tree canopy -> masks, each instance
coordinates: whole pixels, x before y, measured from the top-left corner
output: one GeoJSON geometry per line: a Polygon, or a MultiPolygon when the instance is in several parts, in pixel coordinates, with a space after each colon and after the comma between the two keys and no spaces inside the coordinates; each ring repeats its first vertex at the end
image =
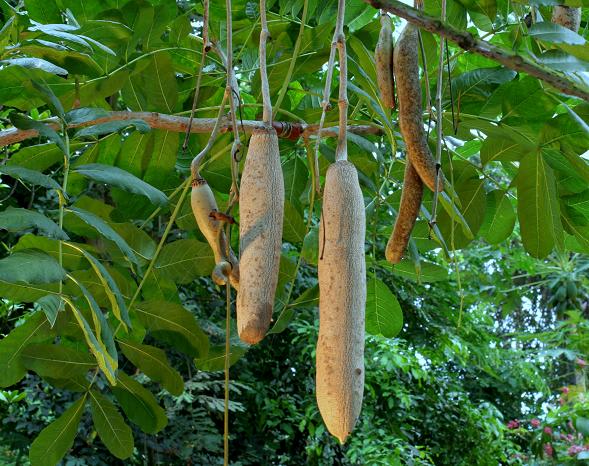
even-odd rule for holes
{"type": "Polygon", "coordinates": [[[417,465],[588,464],[589,408],[585,393],[589,296],[589,82],[588,11],[584,0],[566,0],[564,7],[580,12],[578,32],[552,21],[556,1],[428,0],[414,8],[394,0],[348,0],[343,23],[347,54],[347,152],[358,173],[366,215],[366,384],[362,416],[345,447],[327,434],[314,400],[315,347],[317,339],[319,228],[325,173],[336,157],[341,62],[328,67],[337,11],[337,0],[268,0],[266,58],[269,93],[279,144],[285,196],[280,266],[272,326],[264,342],[250,347],[237,338],[234,314],[235,292],[210,280],[217,259],[191,212],[191,160],[202,153],[200,173],[212,189],[221,212],[227,213],[228,244],[239,251],[237,191],[250,135],[263,118],[259,2],[244,0],[194,2],[187,0],[0,0],[0,200],[0,334],[0,440],[0,462],[38,466],[64,464],[223,464],[223,417],[229,412],[229,464],[413,464],[417,465]],[[423,123],[432,152],[439,154],[446,189],[437,195],[426,189],[407,252],[399,265],[385,261],[385,248],[399,210],[407,153],[399,126],[399,111],[384,104],[378,88],[374,56],[383,14],[391,14],[395,40],[406,21],[420,27],[420,82],[423,98],[423,123]],[[225,364],[231,364],[230,383],[223,382],[225,364]],[[332,88],[322,106],[326,79],[332,88]]]}

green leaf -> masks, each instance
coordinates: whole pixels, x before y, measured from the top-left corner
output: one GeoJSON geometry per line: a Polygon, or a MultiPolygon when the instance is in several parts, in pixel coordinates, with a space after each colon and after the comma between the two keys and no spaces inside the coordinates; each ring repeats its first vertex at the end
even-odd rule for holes
{"type": "Polygon", "coordinates": [[[319,236],[319,227],[311,227],[306,235],[304,239],[303,244],[301,251],[301,256],[308,264],[317,266],[318,262],[319,236]]]}
{"type": "Polygon", "coordinates": [[[589,435],[589,419],[584,417],[578,416],[575,422],[576,427],[578,431],[585,435],[589,435]]]}
{"type": "Polygon", "coordinates": [[[126,242],[112,227],[99,217],[92,213],[72,206],[72,207],[67,208],[67,211],[72,213],[96,230],[106,238],[114,242],[125,256],[133,263],[138,265],[139,261],[136,255],[126,242]]]}
{"type": "Polygon", "coordinates": [[[111,401],[103,395],[95,390],[90,390],[88,394],[90,398],[92,419],[96,430],[101,440],[112,454],[118,458],[123,459],[129,458],[133,454],[134,446],[133,436],[130,428],[125,422],[122,416],[111,401]]]}
{"type": "Polygon", "coordinates": [[[42,186],[49,189],[61,190],[60,185],[50,177],[38,171],[14,165],[4,165],[0,167],[0,173],[3,173],[13,178],[27,182],[34,185],[42,186]]]}
{"type": "Polygon", "coordinates": [[[80,125],[86,123],[86,122],[108,117],[109,113],[105,110],[101,108],[84,107],[71,110],[65,114],[65,118],[69,125],[80,125]]]}
{"type": "Polygon", "coordinates": [[[373,335],[382,335],[388,338],[393,338],[402,330],[403,324],[403,316],[401,308],[396,297],[384,283],[375,277],[370,277],[367,281],[366,314],[366,332],[373,335]]]}
{"type": "Polygon", "coordinates": [[[162,430],[167,424],[168,420],[165,412],[158,404],[153,394],[140,384],[124,373],[119,371],[117,378],[117,385],[111,388],[113,393],[129,420],[139,426],[143,432],[150,434],[154,434],[162,430]]]}
{"type": "Polygon", "coordinates": [[[54,326],[59,312],[64,311],[64,303],[62,299],[58,296],[54,295],[47,295],[38,299],[36,302],[42,309],[51,327],[54,326]]]}
{"type": "MultiPolygon", "coordinates": [[[[200,370],[210,372],[220,371],[224,370],[225,354],[225,345],[219,345],[217,346],[212,346],[209,350],[208,355],[204,358],[196,358],[194,361],[196,367],[200,370]]],[[[234,364],[247,352],[247,348],[243,346],[231,346],[229,353],[229,364],[230,368],[234,364]]]]}
{"type": "MultiPolygon", "coordinates": [[[[104,342],[97,337],[82,313],[69,298],[63,297],[64,301],[69,305],[82,332],[89,348],[96,359],[99,367],[111,384],[115,384],[116,378],[115,374],[118,364],[118,360],[110,354],[104,342]]],[[[105,331],[109,331],[108,326],[103,325],[104,318],[101,313],[93,298],[81,284],[77,283],[91,307],[95,326],[98,327],[97,333],[100,337],[103,326],[105,331]]],[[[112,333],[109,338],[112,340],[112,333]]]]}
{"type": "Polygon", "coordinates": [[[54,222],[40,213],[22,208],[9,207],[0,213],[0,229],[4,229],[13,232],[17,232],[31,228],[36,228],[48,236],[63,240],[68,240],[69,236],[54,222]]]}
{"type": "Polygon", "coordinates": [[[172,280],[177,283],[186,284],[191,282],[198,277],[210,274],[215,264],[213,252],[208,244],[192,239],[181,239],[167,244],[163,247],[155,265],[156,270],[164,277],[172,280]]]}
{"type": "Polygon", "coordinates": [[[552,49],[545,52],[537,58],[539,63],[555,70],[565,72],[589,71],[589,62],[585,60],[582,60],[568,53],[558,50],[552,49]]]}
{"type": "Polygon", "coordinates": [[[129,328],[132,326],[126,305],[121,292],[115,281],[107,270],[100,261],[82,248],[77,248],[90,263],[103,286],[111,305],[113,313],[118,320],[122,323],[125,329],[129,328]]]}
{"type": "Polygon", "coordinates": [[[532,25],[529,31],[529,35],[534,39],[552,43],[562,44],[563,43],[571,45],[584,45],[586,42],[584,38],[578,34],[560,25],[544,21],[542,22],[537,22],[532,25]]]}
{"type": "Polygon", "coordinates": [[[207,354],[209,345],[207,336],[200,328],[194,316],[182,306],[178,304],[164,301],[150,301],[137,304],[135,308],[138,317],[140,321],[147,329],[151,331],[154,337],[166,342],[181,351],[193,357],[204,358],[207,354]]]}
{"type": "Polygon", "coordinates": [[[517,211],[521,229],[521,235],[525,249],[533,256],[539,258],[547,257],[557,243],[563,243],[563,234],[554,173],[540,154],[532,151],[521,160],[517,180],[517,186],[518,200],[517,211]]]}
{"type": "Polygon", "coordinates": [[[5,258],[0,261],[0,280],[12,283],[39,284],[45,284],[57,282],[66,279],[66,272],[55,259],[43,252],[35,250],[20,250],[5,258]]]}
{"type": "Polygon", "coordinates": [[[47,138],[58,146],[64,155],[68,155],[68,150],[62,137],[50,126],[44,123],[16,113],[10,115],[10,122],[17,128],[25,130],[36,130],[40,136],[47,138]]]}
{"type": "Polygon", "coordinates": [[[300,199],[307,185],[309,173],[305,163],[300,158],[295,156],[283,164],[284,183],[285,189],[285,199],[300,211],[301,207],[300,199]]]}
{"type": "Polygon", "coordinates": [[[46,295],[49,294],[59,295],[58,284],[56,283],[44,285],[31,285],[10,283],[0,279],[0,295],[5,299],[9,299],[14,302],[32,303],[46,295]]]}
{"type": "Polygon", "coordinates": [[[577,214],[577,215],[586,219],[589,219],[589,189],[584,191],[573,195],[567,196],[562,199],[567,207],[577,214]]]}
{"type": "MultiPolygon", "coordinates": [[[[125,86],[122,90],[122,94],[125,101],[133,111],[149,111],[162,112],[167,114],[171,114],[175,112],[175,108],[178,97],[178,91],[175,74],[168,52],[162,52],[150,57],[147,68],[141,73],[132,74],[129,78],[125,86]]],[[[150,31],[146,31],[148,35],[142,36],[148,39],[150,31]]]]}
{"type": "Polygon", "coordinates": [[[74,376],[83,376],[90,370],[96,367],[96,362],[92,356],[87,353],[80,352],[65,346],[48,344],[30,344],[22,351],[21,358],[23,364],[26,368],[35,372],[39,375],[62,379],[68,378],[74,376]]]}
{"type": "MultiPolygon", "coordinates": [[[[7,162],[7,166],[20,166],[31,169],[42,171],[63,160],[63,155],[60,149],[54,144],[48,143],[46,144],[39,144],[23,148],[13,154],[7,162]]],[[[76,145],[72,144],[69,149],[75,149],[76,145]]]]}
{"type": "MultiPolygon", "coordinates": [[[[18,242],[13,246],[12,250],[17,251],[25,249],[36,249],[41,250],[47,253],[58,261],[59,255],[59,247],[60,241],[41,236],[37,236],[33,234],[25,234],[19,238],[18,242]]],[[[62,248],[63,267],[68,270],[76,270],[87,266],[84,256],[76,249],[70,248],[62,248]]],[[[93,251],[95,250],[91,245],[85,244],[83,246],[77,243],[68,242],[61,245],[72,245],[79,248],[83,247],[93,251]]]]}
{"type": "Polygon", "coordinates": [[[50,107],[53,112],[54,112],[63,120],[65,113],[62,104],[50,87],[46,85],[43,81],[32,80],[31,82],[32,86],[36,91],[40,93],[42,98],[50,107]]]}
{"type": "Polygon", "coordinates": [[[81,138],[91,136],[99,136],[112,133],[117,132],[132,126],[141,133],[147,133],[152,129],[144,120],[136,119],[131,119],[129,120],[117,120],[101,123],[86,127],[80,130],[75,134],[75,138],[81,138]]]}
{"type": "Polygon", "coordinates": [[[74,171],[94,180],[103,183],[118,187],[129,192],[135,193],[147,197],[153,203],[159,206],[167,204],[168,200],[164,193],[128,172],[117,167],[110,166],[99,164],[89,164],[78,166],[74,171]]]}
{"type": "Polygon", "coordinates": [[[418,268],[412,260],[404,259],[398,264],[393,265],[386,261],[380,261],[379,264],[389,270],[394,274],[419,283],[428,283],[448,280],[448,270],[442,266],[429,262],[421,260],[418,268]]]}
{"type": "Polygon", "coordinates": [[[33,442],[30,449],[29,458],[31,462],[31,466],[55,466],[65,455],[73,445],[86,402],[86,394],[70,406],[62,415],[42,430],[38,437],[33,442]]]}
{"type": "Polygon", "coordinates": [[[0,65],[19,66],[28,69],[42,70],[42,71],[60,76],[68,76],[68,71],[45,60],[38,58],[24,57],[19,58],[15,58],[3,60],[0,61],[0,65]]]}
{"type": "Polygon", "coordinates": [[[302,242],[305,235],[306,225],[302,216],[293,204],[287,200],[284,205],[283,230],[283,238],[287,241],[293,244],[297,244],[302,242]]]}
{"type": "Polygon", "coordinates": [[[158,348],[129,341],[118,340],[119,345],[123,353],[133,364],[147,375],[152,380],[159,383],[169,392],[175,396],[181,395],[184,389],[184,383],[180,375],[170,364],[164,351],[158,348]]]}
{"type": "Polygon", "coordinates": [[[514,140],[507,137],[492,136],[485,139],[480,152],[482,165],[485,165],[493,161],[513,161],[520,160],[533,147],[524,139],[514,140]]]}
{"type": "Polygon", "coordinates": [[[28,345],[48,340],[51,337],[49,333],[50,326],[48,321],[43,313],[37,312],[30,317],[21,325],[15,328],[4,338],[0,340],[0,387],[4,388],[15,384],[23,378],[26,373],[26,369],[21,360],[21,354],[24,348],[28,345]]]}
{"type": "Polygon", "coordinates": [[[515,225],[516,217],[514,209],[510,200],[506,192],[502,190],[494,190],[487,193],[487,207],[485,219],[480,232],[487,242],[491,244],[497,244],[507,239],[511,234],[515,225]]]}

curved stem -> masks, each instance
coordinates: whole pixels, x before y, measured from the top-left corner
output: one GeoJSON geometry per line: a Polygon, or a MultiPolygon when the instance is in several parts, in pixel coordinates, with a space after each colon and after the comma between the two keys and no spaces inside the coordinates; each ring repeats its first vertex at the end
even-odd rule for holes
{"type": "Polygon", "coordinates": [[[266,56],[267,40],[269,36],[269,32],[267,24],[266,5],[266,0],[260,0],[260,11],[261,27],[259,47],[260,72],[263,106],[263,120],[265,124],[270,125],[272,124],[272,109],[266,63],[266,56]]]}
{"type": "Polygon", "coordinates": [[[194,157],[191,163],[191,172],[192,180],[198,179],[199,174],[199,169],[203,159],[208,153],[212,147],[218,135],[221,126],[221,122],[223,118],[223,113],[225,106],[227,98],[227,94],[225,92],[221,103],[216,121],[208,141],[205,147],[201,151],[201,152],[194,157]]]}
{"type": "Polygon", "coordinates": [[[336,161],[343,160],[347,160],[347,112],[348,108],[347,87],[347,57],[345,37],[343,30],[343,25],[345,13],[345,0],[339,0],[336,33],[335,37],[339,54],[339,65],[340,69],[339,80],[339,99],[338,103],[339,111],[339,126],[338,143],[336,153],[336,161]]]}
{"type": "Polygon", "coordinates": [[[211,47],[208,35],[209,24],[208,26],[209,8],[209,0],[204,0],[203,27],[203,45],[202,49],[201,60],[198,71],[195,87],[195,91],[189,118],[188,126],[187,127],[184,141],[182,147],[183,152],[185,152],[187,148],[190,136],[191,129],[198,100],[199,93],[204,65],[205,63],[207,54],[211,47]]]}
{"type": "MultiPolygon", "coordinates": [[[[437,211],[441,171],[440,172],[443,140],[443,130],[442,126],[443,122],[442,99],[444,64],[444,58],[445,42],[443,37],[440,37],[440,41],[436,95],[436,137],[437,141],[436,146],[436,159],[435,190],[433,194],[432,215],[430,225],[435,224],[437,219],[437,211]]],[[[441,21],[446,22],[446,0],[441,0],[441,21]]]]}

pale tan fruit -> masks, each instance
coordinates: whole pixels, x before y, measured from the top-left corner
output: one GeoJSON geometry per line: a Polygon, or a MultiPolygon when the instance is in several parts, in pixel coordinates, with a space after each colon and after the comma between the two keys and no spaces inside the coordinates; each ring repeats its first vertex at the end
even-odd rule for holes
{"type": "Polygon", "coordinates": [[[407,161],[405,169],[404,180],[399,208],[393,231],[387,244],[385,255],[387,260],[394,264],[399,263],[407,246],[420,209],[423,193],[423,182],[411,164],[407,161]]]}
{"type": "Polygon", "coordinates": [[[581,19],[581,7],[571,7],[564,5],[557,5],[553,7],[551,22],[560,25],[571,30],[576,33],[579,31],[581,19]]]}
{"type": "Polygon", "coordinates": [[[377,83],[379,88],[381,101],[385,107],[391,108],[395,108],[394,84],[393,77],[393,49],[391,20],[388,15],[381,15],[380,19],[381,23],[381,28],[378,41],[375,50],[375,60],[377,83]]]}
{"type": "MultiPolygon", "coordinates": [[[[419,58],[418,53],[419,47],[418,30],[414,25],[407,24],[404,28],[396,45],[394,53],[395,73],[399,110],[399,125],[406,147],[409,160],[419,175],[423,182],[430,190],[435,191],[436,164],[427,142],[427,136],[423,124],[422,96],[419,78],[419,58]]],[[[444,183],[441,171],[437,190],[442,192],[444,183]]]]}
{"type": "Polygon", "coordinates": [[[227,257],[227,239],[221,222],[211,217],[210,213],[218,211],[218,207],[213,192],[204,178],[198,177],[192,181],[191,204],[192,209],[197,225],[213,251],[214,257],[217,264],[224,261],[229,261],[231,265],[231,273],[229,277],[231,283],[237,290],[239,286],[239,268],[238,261],[234,253],[229,248],[229,257],[227,257]]]}
{"type": "Polygon", "coordinates": [[[241,180],[239,205],[240,217],[239,223],[240,239],[240,289],[237,295],[237,325],[240,339],[250,344],[258,343],[265,335],[271,323],[275,295],[279,273],[282,239],[284,200],[284,183],[281,167],[277,134],[273,127],[263,127],[254,129],[249,145],[241,180]]]}
{"type": "Polygon", "coordinates": [[[226,261],[219,261],[214,268],[212,274],[212,278],[214,283],[220,286],[224,286],[227,282],[227,278],[228,278],[231,272],[232,267],[230,263],[226,261]]]}
{"type": "Polygon", "coordinates": [[[320,315],[320,324],[316,355],[316,394],[318,406],[327,428],[343,444],[353,429],[361,410],[364,382],[364,344],[366,289],[366,273],[364,243],[365,239],[365,208],[355,166],[347,161],[337,161],[329,167],[326,177],[319,236],[319,253],[318,274],[320,293],[319,311],[320,315]]]}

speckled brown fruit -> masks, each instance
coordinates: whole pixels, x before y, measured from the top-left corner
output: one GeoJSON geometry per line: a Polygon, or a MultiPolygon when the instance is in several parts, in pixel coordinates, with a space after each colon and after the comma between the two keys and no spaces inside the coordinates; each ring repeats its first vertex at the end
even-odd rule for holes
{"type": "Polygon", "coordinates": [[[393,231],[386,246],[385,256],[388,261],[395,264],[400,262],[407,246],[419,212],[423,195],[423,182],[411,164],[407,161],[406,165],[404,179],[400,204],[393,231]]]}
{"type": "Polygon", "coordinates": [[[316,397],[320,412],[328,429],[343,444],[353,429],[361,410],[364,382],[364,342],[366,291],[366,274],[364,245],[365,237],[365,208],[355,166],[347,161],[337,161],[329,167],[326,177],[319,235],[319,252],[318,275],[320,294],[319,308],[320,324],[316,355],[316,397]]]}
{"type": "MultiPolygon", "coordinates": [[[[430,190],[435,191],[436,164],[427,142],[427,136],[423,124],[422,96],[419,78],[418,32],[415,26],[407,24],[404,28],[396,45],[394,53],[395,73],[399,110],[399,124],[402,136],[406,146],[409,160],[419,175],[423,182],[430,190]]],[[[443,176],[440,172],[439,191],[443,191],[443,176]]]]}
{"type": "Polygon", "coordinates": [[[573,31],[574,32],[578,32],[580,27],[581,17],[581,8],[577,7],[571,7],[564,5],[557,5],[553,7],[551,22],[560,25],[573,31]]]}
{"type": "Polygon", "coordinates": [[[380,99],[383,105],[389,108],[395,108],[394,86],[393,77],[393,50],[392,35],[391,20],[388,15],[381,15],[381,28],[378,41],[375,50],[375,62],[377,82],[380,94],[380,99]]]}
{"type": "Polygon", "coordinates": [[[284,185],[279,153],[278,138],[273,127],[261,127],[255,129],[250,140],[240,187],[240,226],[240,289],[237,295],[237,324],[239,336],[244,342],[251,344],[258,343],[265,335],[271,323],[274,301],[279,272],[282,238],[284,199],[284,185]]]}

